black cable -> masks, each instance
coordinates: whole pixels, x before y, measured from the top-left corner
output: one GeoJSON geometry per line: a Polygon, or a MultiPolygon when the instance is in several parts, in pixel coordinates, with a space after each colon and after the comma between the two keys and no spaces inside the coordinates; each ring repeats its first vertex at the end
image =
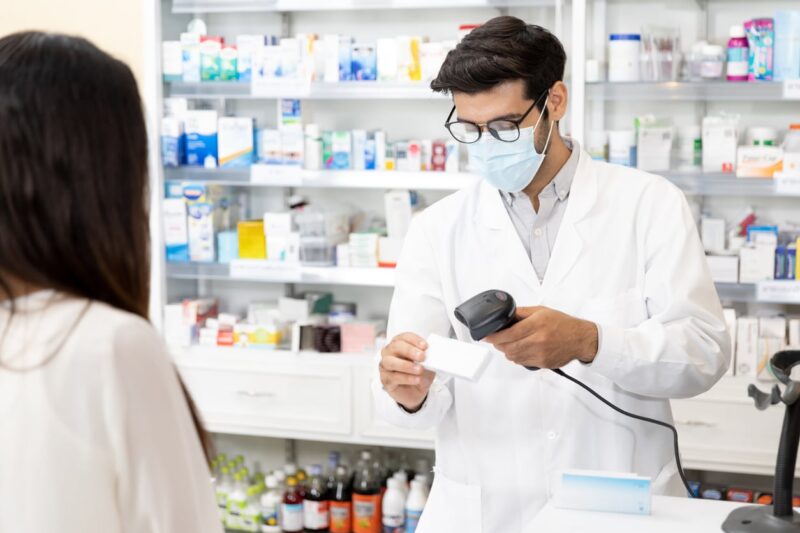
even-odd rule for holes
{"type": "Polygon", "coordinates": [[[695,497],[687,480],[681,464],[679,453],[678,432],[674,426],[665,422],[631,413],[620,408],[604,398],[587,385],[575,378],[567,374],[562,369],[550,369],[555,373],[573,382],[591,394],[596,398],[614,410],[628,417],[647,422],[670,429],[673,433],[674,451],[675,458],[679,475],[690,497],[695,497]]]}

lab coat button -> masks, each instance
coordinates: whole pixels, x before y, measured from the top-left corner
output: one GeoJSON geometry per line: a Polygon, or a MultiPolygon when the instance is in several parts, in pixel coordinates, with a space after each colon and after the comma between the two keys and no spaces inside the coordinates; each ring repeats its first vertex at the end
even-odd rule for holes
{"type": "Polygon", "coordinates": [[[558,436],[558,434],[554,431],[550,431],[547,433],[547,437],[549,440],[553,440],[557,438],[558,436]]]}
{"type": "Polygon", "coordinates": [[[534,235],[538,237],[542,235],[542,231],[541,228],[536,228],[534,231],[534,235]]]}

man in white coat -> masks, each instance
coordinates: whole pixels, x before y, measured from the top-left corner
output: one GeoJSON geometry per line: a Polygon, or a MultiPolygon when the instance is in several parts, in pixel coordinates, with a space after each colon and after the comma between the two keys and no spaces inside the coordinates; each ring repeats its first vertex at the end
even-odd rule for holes
{"type": "Polygon", "coordinates": [[[526,527],[553,493],[560,470],[587,469],[634,473],[652,478],[655,493],[686,495],[677,473],[670,430],[620,415],[569,381],[545,369],[562,368],[623,409],[672,424],[669,399],[694,396],[712,387],[729,365],[730,339],[693,219],[683,193],[663,178],[634,169],[593,161],[577,142],[560,137],[557,124],[567,112],[568,92],[562,80],[566,56],[560,41],[546,30],[512,17],[497,17],[471,32],[447,57],[431,88],[452,95],[455,104],[446,125],[453,137],[467,146],[472,167],[483,176],[480,184],[439,201],[413,219],[397,269],[397,281],[390,311],[387,346],[382,350],[372,390],[378,414],[393,424],[408,428],[436,428],[435,481],[417,533],[519,532],[526,527]],[[490,288],[508,291],[518,303],[518,324],[486,338],[496,351],[479,382],[440,378],[421,367],[430,333],[471,341],[469,331],[453,317],[453,309],[469,298],[490,288]],[[533,373],[524,366],[543,368],[533,373]]]}

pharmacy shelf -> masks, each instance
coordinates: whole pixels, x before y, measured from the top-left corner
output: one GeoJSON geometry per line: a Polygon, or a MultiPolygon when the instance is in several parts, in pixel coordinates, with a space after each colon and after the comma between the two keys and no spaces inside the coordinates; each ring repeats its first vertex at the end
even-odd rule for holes
{"type": "Polygon", "coordinates": [[[586,95],[589,100],[624,101],[742,101],[746,102],[759,101],[778,101],[789,100],[784,95],[784,84],[779,82],[742,82],[710,81],[708,82],[599,82],[586,84],[586,95]]]}
{"type": "Polygon", "coordinates": [[[170,279],[179,279],[242,282],[288,283],[311,284],[324,284],[379,287],[394,287],[395,269],[387,268],[352,268],[300,266],[292,272],[282,269],[271,272],[267,271],[242,275],[235,274],[231,276],[231,268],[228,264],[208,263],[166,263],[166,276],[170,279]]]}
{"type": "Polygon", "coordinates": [[[430,9],[495,8],[545,6],[554,6],[554,0],[172,0],[172,13],[256,12],[287,12],[320,11],[372,10],[401,9],[430,9]]]}
{"type": "Polygon", "coordinates": [[[757,301],[757,288],[756,284],[742,283],[728,283],[718,282],[715,283],[719,297],[722,302],[753,302],[757,301]]]}
{"type": "Polygon", "coordinates": [[[718,173],[706,174],[695,172],[679,172],[672,171],[664,173],[655,172],[664,176],[687,194],[693,195],[716,196],[763,197],[800,197],[800,188],[781,190],[776,180],[755,178],[736,178],[735,175],[718,173]]]}
{"type": "Polygon", "coordinates": [[[230,81],[231,82],[172,82],[167,84],[167,95],[171,97],[180,97],[192,99],[273,99],[288,98],[318,100],[431,100],[440,101],[448,99],[446,95],[433,92],[426,82],[385,82],[373,81],[333,82],[329,83],[321,82],[304,83],[291,81],[260,84],[230,81]]]}
{"type": "Polygon", "coordinates": [[[401,189],[454,191],[471,186],[478,182],[479,176],[467,173],[421,171],[417,172],[395,171],[311,171],[263,165],[254,165],[249,168],[227,169],[208,169],[196,167],[165,168],[165,177],[166,181],[188,181],[219,185],[266,187],[293,187],[316,188],[358,189],[401,189]]]}

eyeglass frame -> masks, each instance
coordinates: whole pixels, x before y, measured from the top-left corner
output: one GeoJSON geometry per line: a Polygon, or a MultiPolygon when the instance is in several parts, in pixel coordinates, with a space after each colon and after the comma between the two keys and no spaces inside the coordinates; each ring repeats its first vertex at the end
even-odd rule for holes
{"type": "Polygon", "coordinates": [[[542,97],[549,93],[549,89],[547,89],[536,99],[522,116],[518,119],[494,119],[484,123],[477,123],[465,120],[459,119],[451,121],[452,116],[456,110],[456,105],[453,106],[444,124],[453,139],[462,144],[473,144],[481,139],[483,132],[483,127],[486,127],[490,134],[496,139],[502,142],[514,142],[520,138],[520,125],[527,117],[542,97]],[[457,123],[463,123],[472,125],[476,127],[478,131],[478,137],[473,141],[463,141],[457,138],[451,131],[450,126],[457,123]],[[493,128],[489,128],[489,123],[500,121],[509,122],[515,125],[517,134],[516,138],[509,140],[502,139],[493,128]]]}

